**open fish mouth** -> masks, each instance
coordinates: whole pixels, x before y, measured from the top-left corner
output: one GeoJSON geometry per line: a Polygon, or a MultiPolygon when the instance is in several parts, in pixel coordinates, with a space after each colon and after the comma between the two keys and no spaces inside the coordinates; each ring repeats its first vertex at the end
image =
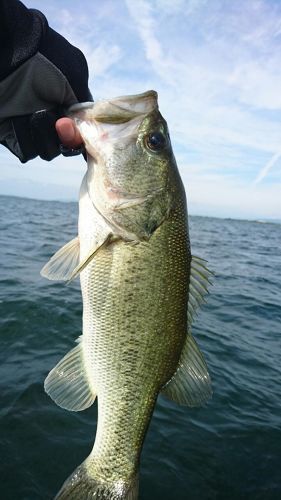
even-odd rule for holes
{"type": "Polygon", "coordinates": [[[156,91],[150,90],[141,94],[125,96],[120,96],[110,100],[101,100],[93,103],[93,102],[78,103],[71,106],[68,111],[68,114],[76,113],[88,109],[92,109],[92,118],[99,122],[116,123],[122,123],[122,117],[124,122],[130,120],[135,116],[146,114],[150,112],[158,107],[157,102],[158,95],[156,91]]]}
{"type": "Polygon", "coordinates": [[[80,274],[83,303],[83,334],[76,344],[50,372],[44,384],[45,390],[58,405],[70,411],[80,411],[90,407],[98,397],[98,423],[94,447],[87,459],[79,466],[64,484],[56,498],[62,500],[94,498],[101,500],[138,500],[138,471],[141,450],[158,394],[162,393],[175,402],[192,407],[205,403],[211,395],[211,384],[206,362],[191,333],[193,319],[207,292],[210,273],[202,259],[191,255],[185,192],[173,154],[167,124],[158,109],[157,92],[149,91],[142,94],[115,98],[111,100],[72,106],[69,116],[75,119],[88,153],[88,168],[80,188],[78,235],[59,250],[43,268],[42,273],[47,279],[70,281],[80,274]]]}

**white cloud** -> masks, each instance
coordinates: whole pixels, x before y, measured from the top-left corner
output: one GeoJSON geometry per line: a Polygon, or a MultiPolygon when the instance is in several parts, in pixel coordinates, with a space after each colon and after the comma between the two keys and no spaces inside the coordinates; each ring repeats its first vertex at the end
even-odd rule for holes
{"type": "Polygon", "coordinates": [[[254,181],[254,185],[259,183],[264,179],[275,164],[277,163],[281,156],[281,150],[274,155],[272,157],[266,164],[263,169],[262,168],[258,175],[254,181]]]}
{"type": "MultiPolygon", "coordinates": [[[[225,166],[233,166],[233,157],[237,157],[237,150],[240,150],[241,167],[243,163],[243,149],[245,153],[244,168],[249,164],[247,149],[252,149],[253,160],[250,165],[256,164],[259,169],[264,159],[264,153],[273,155],[279,150],[281,131],[280,122],[261,112],[261,109],[278,110],[281,103],[280,93],[281,75],[276,59],[281,51],[281,45],[276,44],[276,37],[281,24],[281,11],[276,19],[276,10],[273,14],[265,1],[237,2],[225,8],[225,2],[217,1],[211,3],[197,2],[184,11],[186,37],[178,17],[178,31],[182,34],[181,45],[173,21],[160,12],[160,22],[156,24],[157,13],[153,3],[142,0],[132,3],[127,0],[128,7],[142,42],[147,60],[151,64],[151,68],[160,80],[162,108],[170,116],[169,123],[181,145],[197,147],[203,154],[209,153],[210,166],[219,154],[227,151],[228,155],[220,160],[220,164],[224,161],[225,166]],[[157,47],[156,57],[151,57],[150,46],[157,47]],[[172,28],[176,39],[166,36],[172,28]],[[256,163],[260,156],[260,164],[256,163]]],[[[166,6],[165,2],[156,2],[157,6],[166,6]]]]}
{"type": "Polygon", "coordinates": [[[254,186],[249,189],[248,185],[237,179],[232,177],[224,177],[220,175],[197,175],[194,173],[189,176],[188,167],[181,169],[181,174],[184,180],[187,196],[189,211],[192,214],[211,215],[216,216],[227,217],[267,219],[281,218],[281,182],[273,186],[254,186]]]}
{"type": "Polygon", "coordinates": [[[259,61],[255,61],[249,62],[235,68],[235,70],[229,78],[229,84],[233,85],[236,96],[242,103],[262,109],[274,110],[281,109],[281,95],[280,91],[281,85],[281,72],[279,64],[277,65],[275,60],[259,61]]]}
{"type": "Polygon", "coordinates": [[[147,59],[152,62],[157,61],[161,61],[164,55],[163,54],[161,46],[155,35],[157,25],[155,17],[153,15],[153,9],[152,5],[147,2],[143,0],[138,0],[134,2],[130,2],[130,0],[126,0],[127,7],[130,13],[132,18],[135,22],[140,35],[144,43],[146,54],[147,59]]]}
{"type": "Polygon", "coordinates": [[[108,40],[102,38],[98,40],[95,38],[93,30],[93,22],[85,14],[85,13],[78,15],[78,18],[67,9],[62,9],[61,14],[59,17],[60,21],[59,31],[64,36],[83,52],[87,60],[89,70],[90,80],[93,76],[96,78],[104,74],[114,65],[119,61],[122,55],[121,48],[115,43],[108,43],[108,40]]]}
{"type": "Polygon", "coordinates": [[[102,44],[91,50],[90,48],[86,51],[90,74],[92,74],[96,77],[104,74],[111,66],[115,64],[120,60],[121,56],[121,48],[117,45],[113,45],[109,47],[104,44],[102,44]]]}
{"type": "MultiPolygon", "coordinates": [[[[277,185],[281,179],[278,158],[280,147],[281,128],[279,115],[281,106],[281,72],[280,68],[281,48],[281,4],[267,0],[256,0],[228,2],[224,0],[176,0],[172,2],[165,0],[103,1],[85,0],[82,8],[77,2],[62,0],[59,5],[52,0],[46,4],[43,0],[26,0],[29,4],[45,13],[51,25],[82,50],[88,59],[91,77],[91,89],[95,98],[105,98],[123,94],[132,94],[153,88],[159,92],[160,109],[168,122],[175,150],[184,176],[189,170],[188,183],[190,196],[195,196],[198,203],[214,205],[212,200],[221,199],[220,207],[223,211],[223,204],[234,212],[243,205],[245,210],[260,211],[260,200],[279,215],[280,209],[277,185]],[[246,201],[240,204],[231,193],[246,201]],[[255,192],[251,187],[256,179],[255,192]],[[251,208],[247,200],[247,195],[251,202],[251,208]]],[[[52,162],[52,173],[56,182],[62,185],[66,167],[59,162],[52,162]]],[[[30,175],[37,175],[31,168],[30,175]]]]}
{"type": "Polygon", "coordinates": [[[165,14],[172,15],[176,16],[174,15],[182,14],[182,11],[187,9],[189,10],[193,10],[194,6],[196,9],[196,4],[201,1],[199,0],[173,0],[173,2],[170,1],[172,0],[156,0],[155,5],[157,12],[161,13],[165,12],[165,14]]]}

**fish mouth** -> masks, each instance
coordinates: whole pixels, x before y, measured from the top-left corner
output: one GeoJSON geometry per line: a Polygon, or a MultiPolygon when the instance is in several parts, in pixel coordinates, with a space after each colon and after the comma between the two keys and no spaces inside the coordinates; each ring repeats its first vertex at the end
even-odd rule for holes
{"type": "Polygon", "coordinates": [[[120,116],[125,115],[127,118],[131,111],[132,115],[146,114],[157,108],[158,108],[158,96],[157,92],[153,90],[150,90],[140,94],[128,95],[121,96],[108,100],[103,100],[92,102],[77,103],[71,106],[68,110],[68,114],[71,115],[80,111],[91,110],[92,119],[105,122],[107,117],[109,121],[112,114],[116,115],[118,109],[120,116]]]}
{"type": "Polygon", "coordinates": [[[111,145],[122,141],[122,146],[126,145],[137,138],[139,125],[144,118],[146,116],[158,109],[157,94],[155,91],[152,90],[139,94],[127,96],[123,96],[107,100],[102,100],[90,103],[88,102],[76,104],[69,108],[67,115],[74,120],[83,138],[88,154],[95,160],[95,164],[100,162],[110,149],[111,145]]]}

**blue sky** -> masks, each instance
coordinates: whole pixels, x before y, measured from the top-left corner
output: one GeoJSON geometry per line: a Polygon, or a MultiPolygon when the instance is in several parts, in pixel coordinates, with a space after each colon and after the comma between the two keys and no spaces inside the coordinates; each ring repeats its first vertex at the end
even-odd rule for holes
{"type": "MultiPolygon", "coordinates": [[[[50,25],[83,51],[87,58],[90,72],[90,87],[95,99],[131,94],[153,89],[158,92],[160,110],[167,120],[175,154],[186,189],[190,213],[226,217],[263,218],[281,218],[281,2],[270,0],[172,0],[105,0],[61,1],[25,0],[25,5],[39,9],[47,16],[50,25]]],[[[51,199],[77,199],[79,186],[86,166],[82,158],[65,159],[61,157],[49,163],[36,159],[23,166],[12,155],[0,148],[0,193],[51,199]]]]}

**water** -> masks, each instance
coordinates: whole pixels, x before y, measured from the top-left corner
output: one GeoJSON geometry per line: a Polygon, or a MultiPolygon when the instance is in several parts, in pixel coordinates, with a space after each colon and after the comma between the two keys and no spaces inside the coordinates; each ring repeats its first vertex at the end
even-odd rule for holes
{"type": "MultiPolygon", "coordinates": [[[[276,500],[281,498],[281,440],[280,375],[281,271],[280,260],[281,226],[277,224],[198,217],[190,217],[192,252],[207,259],[216,276],[207,305],[202,310],[194,327],[194,333],[206,357],[213,381],[214,396],[208,405],[197,410],[180,407],[160,397],[151,423],[142,454],[140,490],[140,500],[276,500]]],[[[77,206],[73,203],[47,202],[0,196],[0,323],[1,327],[0,342],[0,433],[1,458],[0,471],[0,497],[4,500],[46,500],[52,498],[66,478],[89,453],[93,442],[97,415],[95,406],[83,412],[71,413],[58,408],[44,392],[43,381],[48,372],[71,347],[81,332],[81,300],[78,281],[68,286],[49,282],[40,277],[39,272],[52,253],[76,235],[77,206]]]]}

